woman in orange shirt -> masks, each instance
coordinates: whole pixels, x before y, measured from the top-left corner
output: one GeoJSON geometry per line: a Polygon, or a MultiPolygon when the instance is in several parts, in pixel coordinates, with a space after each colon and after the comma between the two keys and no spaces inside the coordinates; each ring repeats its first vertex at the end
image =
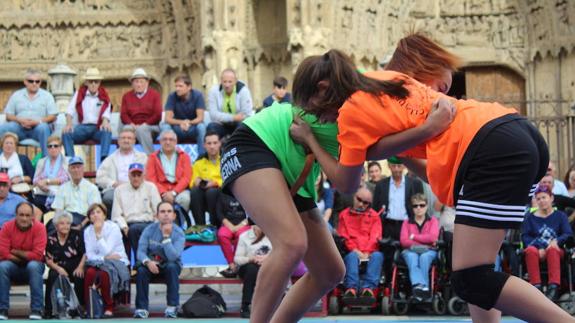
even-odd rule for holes
{"type": "Polygon", "coordinates": [[[291,130],[294,138],[310,148],[328,176],[341,191],[354,192],[358,186],[365,159],[379,159],[382,155],[397,154],[405,158],[405,163],[429,182],[435,194],[442,203],[456,207],[457,214],[454,235],[452,283],[457,294],[472,305],[469,310],[475,322],[499,322],[501,313],[497,309],[525,320],[543,322],[574,322],[575,320],[546,298],[536,289],[521,279],[493,271],[493,265],[507,229],[520,227],[532,186],[545,174],[549,157],[546,144],[537,130],[514,110],[495,103],[482,103],[471,100],[452,100],[457,110],[455,119],[443,133],[412,149],[382,150],[381,138],[416,127],[421,124],[429,113],[432,102],[444,96],[404,74],[388,71],[373,72],[363,75],[357,72],[350,58],[335,49],[323,55],[308,57],[300,64],[293,83],[294,103],[325,122],[337,121],[339,130],[338,139],[340,146],[339,162],[326,154],[304,124],[296,120],[291,130]]]}

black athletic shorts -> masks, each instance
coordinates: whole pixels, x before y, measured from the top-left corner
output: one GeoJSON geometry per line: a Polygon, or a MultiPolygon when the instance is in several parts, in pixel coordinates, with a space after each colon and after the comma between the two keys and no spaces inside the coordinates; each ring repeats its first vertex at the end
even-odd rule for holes
{"type": "MultiPolygon", "coordinates": [[[[221,173],[223,181],[222,189],[224,193],[233,195],[230,189],[230,185],[239,177],[247,173],[258,169],[269,168],[275,168],[281,170],[281,164],[275,155],[259,137],[248,126],[241,124],[228,139],[224,145],[221,160],[221,173]]],[[[308,211],[316,207],[314,199],[295,195],[292,199],[299,213],[308,211]]]]}
{"type": "Polygon", "coordinates": [[[549,158],[548,148],[543,138],[539,132],[529,121],[522,117],[514,114],[501,117],[491,121],[482,127],[469,146],[460,165],[456,178],[454,195],[456,203],[456,216],[455,223],[484,228],[505,229],[516,229],[520,227],[535,186],[545,174],[548,166],[549,158]]]}

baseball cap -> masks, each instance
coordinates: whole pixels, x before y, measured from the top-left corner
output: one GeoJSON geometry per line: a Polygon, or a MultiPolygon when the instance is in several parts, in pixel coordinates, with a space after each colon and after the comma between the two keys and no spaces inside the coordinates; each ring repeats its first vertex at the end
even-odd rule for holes
{"type": "Polygon", "coordinates": [[[80,164],[84,164],[84,160],[80,157],[79,156],[75,156],[70,158],[68,164],[71,165],[80,164]]]}
{"type": "Polygon", "coordinates": [[[144,172],[144,165],[140,163],[133,163],[129,165],[129,173],[136,172],[134,171],[144,172]]]}
{"type": "Polygon", "coordinates": [[[395,156],[391,156],[393,157],[389,157],[387,160],[389,164],[402,164],[402,161],[400,160],[401,159],[395,156]]]}
{"type": "Polygon", "coordinates": [[[0,173],[0,183],[10,183],[10,179],[7,173],[0,173]]]}

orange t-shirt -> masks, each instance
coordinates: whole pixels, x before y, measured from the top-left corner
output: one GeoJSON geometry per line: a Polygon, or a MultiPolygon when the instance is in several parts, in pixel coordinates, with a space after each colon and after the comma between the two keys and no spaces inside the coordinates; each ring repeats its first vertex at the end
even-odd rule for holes
{"type": "MultiPolygon", "coordinates": [[[[359,91],[353,94],[339,110],[338,121],[340,150],[339,162],[346,166],[357,166],[365,161],[368,148],[377,142],[383,137],[421,125],[425,122],[434,101],[445,94],[434,91],[430,88],[403,74],[391,71],[366,72],[367,77],[383,80],[405,80],[404,86],[409,90],[409,96],[404,99],[397,99],[384,94],[377,97],[365,92],[359,91]]],[[[485,103],[472,100],[457,100],[448,97],[455,105],[457,112],[453,122],[442,134],[420,145],[402,153],[400,156],[427,159],[427,176],[433,192],[441,202],[449,206],[455,205],[453,193],[457,172],[462,159],[470,143],[481,127],[490,121],[505,115],[518,112],[514,109],[505,107],[496,103],[485,103]]]]}

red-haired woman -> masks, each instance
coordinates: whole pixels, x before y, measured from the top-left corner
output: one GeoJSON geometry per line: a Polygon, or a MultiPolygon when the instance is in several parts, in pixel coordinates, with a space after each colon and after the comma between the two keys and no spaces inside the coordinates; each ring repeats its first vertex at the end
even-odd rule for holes
{"type": "Polygon", "coordinates": [[[574,322],[575,320],[550,301],[534,287],[519,278],[494,272],[493,265],[507,229],[518,228],[521,224],[530,191],[535,183],[545,174],[549,158],[547,146],[538,131],[514,110],[495,103],[482,103],[471,100],[453,100],[457,113],[453,121],[444,132],[411,150],[408,141],[405,147],[392,151],[381,147],[381,139],[422,125],[429,113],[433,102],[446,97],[404,74],[388,71],[359,74],[349,57],[337,50],[331,50],[324,55],[308,57],[300,64],[293,83],[294,102],[308,112],[327,122],[338,121],[340,152],[338,162],[323,151],[305,124],[298,121],[291,127],[292,137],[310,148],[328,176],[339,190],[352,192],[358,187],[364,160],[401,152],[405,164],[428,181],[439,200],[457,210],[454,235],[452,283],[457,294],[472,305],[469,310],[475,322],[498,322],[502,311],[528,321],[547,322],[574,322]]]}
{"type": "Polygon", "coordinates": [[[429,38],[420,33],[413,33],[400,40],[390,60],[386,65],[384,69],[400,72],[409,76],[439,92],[447,94],[452,84],[452,73],[456,71],[461,65],[461,59],[443,48],[429,38]]]}

